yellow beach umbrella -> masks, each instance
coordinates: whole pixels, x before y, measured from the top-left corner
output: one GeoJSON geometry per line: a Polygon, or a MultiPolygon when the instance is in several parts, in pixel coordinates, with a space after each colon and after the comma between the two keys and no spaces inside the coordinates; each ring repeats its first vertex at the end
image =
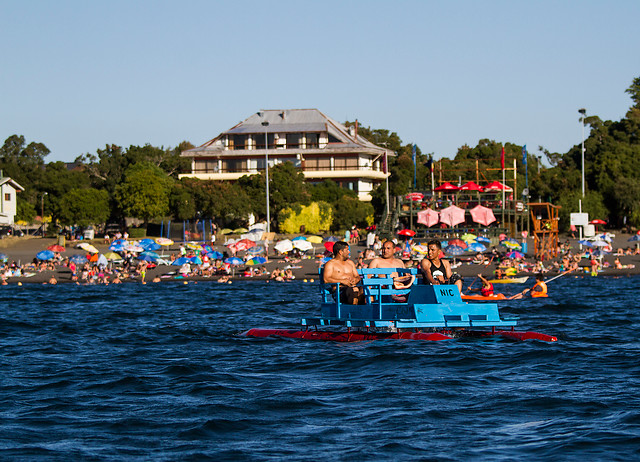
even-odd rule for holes
{"type": "Polygon", "coordinates": [[[84,250],[89,253],[99,253],[99,250],[95,247],[92,245],[88,243],[81,243],[76,247],[78,247],[84,250]]]}
{"type": "Polygon", "coordinates": [[[228,228],[225,228],[220,231],[220,234],[224,235],[233,233],[233,230],[232,230],[228,228]]]}
{"type": "Polygon", "coordinates": [[[118,254],[114,252],[109,252],[103,255],[109,260],[115,261],[118,260],[122,260],[122,257],[118,254]]]}
{"type": "Polygon", "coordinates": [[[322,238],[319,236],[309,236],[305,238],[308,242],[316,244],[319,244],[323,242],[322,238]]]}

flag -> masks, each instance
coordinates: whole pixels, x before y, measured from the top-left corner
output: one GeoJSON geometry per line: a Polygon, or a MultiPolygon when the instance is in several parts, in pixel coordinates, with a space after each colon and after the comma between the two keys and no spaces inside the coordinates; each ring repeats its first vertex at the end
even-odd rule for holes
{"type": "Polygon", "coordinates": [[[524,166],[528,165],[527,164],[527,154],[526,145],[524,145],[522,151],[522,161],[524,166]]]}
{"type": "Polygon", "coordinates": [[[383,172],[385,175],[387,172],[387,151],[385,150],[383,161],[383,166],[382,164],[383,172]]]}
{"type": "Polygon", "coordinates": [[[434,169],[433,162],[434,164],[433,159],[434,158],[430,158],[425,162],[424,166],[428,168],[431,173],[433,173],[433,167],[434,169]]]}
{"type": "Polygon", "coordinates": [[[504,170],[505,168],[505,154],[504,145],[501,150],[501,169],[504,170]]]}

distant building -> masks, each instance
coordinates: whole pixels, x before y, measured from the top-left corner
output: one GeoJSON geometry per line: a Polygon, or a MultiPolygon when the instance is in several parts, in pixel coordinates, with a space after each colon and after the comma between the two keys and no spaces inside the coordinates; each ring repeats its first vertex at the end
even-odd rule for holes
{"type": "Polygon", "coordinates": [[[289,110],[265,110],[259,112],[200,146],[183,152],[181,156],[191,158],[191,173],[179,176],[211,180],[234,181],[245,175],[256,174],[265,169],[265,136],[270,167],[283,162],[290,162],[301,170],[308,183],[321,182],[328,179],[357,192],[361,201],[371,200],[371,190],[388,177],[386,165],[388,156],[395,154],[391,151],[373,144],[357,133],[357,126],[348,128],[328,117],[316,109],[293,109],[289,110]]]}
{"type": "Polygon", "coordinates": [[[16,196],[17,192],[21,192],[25,189],[15,181],[8,177],[0,177],[0,224],[5,225],[13,225],[15,216],[17,212],[17,200],[16,196]]]}

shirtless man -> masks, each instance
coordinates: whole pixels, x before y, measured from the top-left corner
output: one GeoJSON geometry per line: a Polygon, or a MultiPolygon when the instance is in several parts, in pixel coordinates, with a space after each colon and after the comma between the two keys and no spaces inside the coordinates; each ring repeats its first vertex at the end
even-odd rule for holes
{"type": "Polygon", "coordinates": [[[459,275],[453,273],[450,264],[447,260],[441,260],[439,256],[441,252],[441,243],[437,240],[430,240],[427,245],[428,249],[427,256],[419,263],[423,274],[423,280],[425,284],[439,285],[442,284],[455,284],[462,293],[462,280],[459,275]]]}
{"type": "MultiPolygon", "coordinates": [[[[391,241],[386,240],[382,245],[381,252],[381,256],[373,259],[369,264],[369,268],[406,268],[402,260],[395,257],[395,244],[391,241]]],[[[392,273],[392,277],[394,281],[393,285],[395,289],[406,289],[410,288],[416,278],[411,275],[407,275],[399,276],[398,273],[392,273]]]]}
{"type": "Polygon", "coordinates": [[[340,299],[341,303],[352,304],[364,304],[364,293],[362,288],[356,285],[360,283],[361,279],[357,272],[356,267],[353,261],[349,260],[350,254],[350,250],[348,244],[342,240],[334,244],[333,250],[334,258],[325,264],[323,272],[323,283],[340,283],[340,299]]]}

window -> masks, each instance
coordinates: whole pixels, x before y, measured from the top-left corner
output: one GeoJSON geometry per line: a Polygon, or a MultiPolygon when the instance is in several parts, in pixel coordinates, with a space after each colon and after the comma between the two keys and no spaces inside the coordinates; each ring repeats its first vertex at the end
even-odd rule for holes
{"type": "Polygon", "coordinates": [[[236,150],[242,150],[246,148],[247,136],[248,135],[233,135],[233,149],[236,150]]]}
{"type": "Polygon", "coordinates": [[[289,133],[291,134],[286,134],[286,145],[287,149],[296,149],[300,147],[301,143],[301,134],[297,133],[289,133]]]}
{"type": "Polygon", "coordinates": [[[318,148],[319,146],[319,137],[318,133],[307,133],[306,136],[306,148],[309,149],[318,148]]]}
{"type": "Polygon", "coordinates": [[[354,170],[358,168],[358,159],[355,157],[336,157],[334,160],[334,168],[337,170],[354,170]]]}
{"type": "Polygon", "coordinates": [[[226,172],[242,172],[246,170],[246,161],[239,159],[229,159],[227,160],[223,160],[222,165],[222,170],[226,172]]]}
{"type": "Polygon", "coordinates": [[[305,170],[319,171],[320,170],[331,170],[331,163],[330,158],[322,158],[312,157],[310,158],[305,158],[305,170]]]}
{"type": "Polygon", "coordinates": [[[5,201],[11,201],[11,194],[9,193],[5,193],[4,198],[5,201]]]}

